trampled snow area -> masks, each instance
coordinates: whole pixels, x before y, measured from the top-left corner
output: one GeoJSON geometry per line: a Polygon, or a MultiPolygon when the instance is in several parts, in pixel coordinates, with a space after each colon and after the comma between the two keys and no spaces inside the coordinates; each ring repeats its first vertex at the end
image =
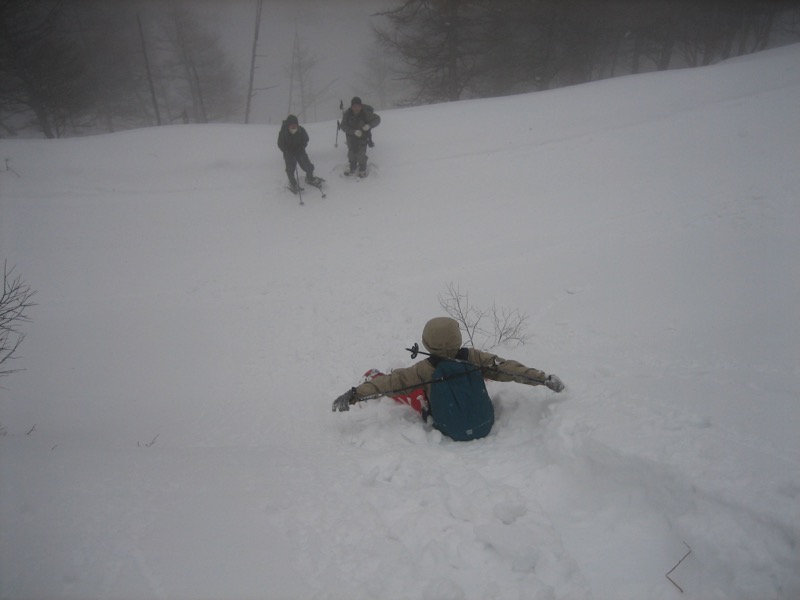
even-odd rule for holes
{"type": "Polygon", "coordinates": [[[800,587],[800,46],[796,45],[705,68],[630,77],[531,95],[380,112],[370,178],[358,183],[340,176],[346,152],[332,122],[308,124],[311,158],[330,185],[327,199],[309,187],[303,207],[287,190],[274,126],[175,126],[61,141],[0,140],[0,199],[0,256],[38,292],[16,367],[26,369],[2,380],[0,404],[0,598],[313,599],[797,599],[800,587]],[[411,410],[382,398],[334,415],[330,403],[371,367],[389,369],[413,363],[404,348],[418,341],[426,319],[444,314],[439,302],[452,283],[476,306],[516,309],[528,315],[528,343],[492,351],[560,376],[568,386],[563,394],[516,384],[489,384],[499,418],[490,437],[458,444],[423,426],[411,410]]]}

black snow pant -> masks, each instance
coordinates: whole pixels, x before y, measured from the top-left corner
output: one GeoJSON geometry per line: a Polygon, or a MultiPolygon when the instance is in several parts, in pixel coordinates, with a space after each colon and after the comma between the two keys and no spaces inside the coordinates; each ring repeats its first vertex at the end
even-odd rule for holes
{"type": "Polygon", "coordinates": [[[348,158],[350,171],[355,171],[357,167],[359,171],[365,171],[367,167],[367,149],[368,143],[366,139],[361,138],[357,138],[353,136],[348,136],[347,142],[348,148],[348,158]]]}
{"type": "Polygon", "coordinates": [[[295,154],[288,153],[284,153],[284,158],[286,167],[286,171],[290,184],[297,185],[295,174],[298,164],[306,174],[307,179],[313,178],[314,166],[311,162],[305,150],[301,150],[295,154]]]}

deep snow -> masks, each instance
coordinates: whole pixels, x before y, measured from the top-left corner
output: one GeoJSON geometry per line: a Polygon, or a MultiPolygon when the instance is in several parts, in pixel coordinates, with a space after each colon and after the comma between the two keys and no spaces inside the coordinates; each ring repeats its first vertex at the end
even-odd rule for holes
{"type": "Polygon", "coordinates": [[[327,200],[307,189],[303,208],[287,190],[274,126],[176,126],[72,140],[0,140],[0,159],[14,170],[0,172],[0,254],[38,293],[15,374],[2,380],[0,399],[0,598],[628,599],[800,598],[800,379],[800,44],[705,68],[624,78],[531,95],[381,112],[370,178],[358,183],[340,177],[346,149],[334,147],[334,123],[309,123],[311,158],[331,185],[327,200]],[[422,426],[411,411],[384,399],[334,415],[329,404],[371,367],[386,369],[412,364],[404,348],[415,342],[451,282],[476,305],[518,309],[528,315],[529,343],[495,352],[563,377],[565,393],[512,384],[490,384],[499,419],[488,439],[457,444],[422,426]]]}

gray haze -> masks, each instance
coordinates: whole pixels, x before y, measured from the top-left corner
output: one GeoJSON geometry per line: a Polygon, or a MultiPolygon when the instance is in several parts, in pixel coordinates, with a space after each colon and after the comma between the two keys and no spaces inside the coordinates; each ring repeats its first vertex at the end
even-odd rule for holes
{"type": "MultiPolygon", "coordinates": [[[[254,88],[268,88],[257,92],[252,101],[250,123],[278,123],[290,112],[301,112],[296,90],[291,108],[288,68],[291,64],[295,30],[301,42],[319,62],[310,72],[308,84],[314,91],[325,90],[320,99],[307,112],[305,122],[338,119],[340,98],[347,104],[352,96],[358,95],[377,108],[384,108],[378,94],[371,95],[368,82],[367,56],[377,52],[372,35],[372,25],[381,19],[370,16],[392,4],[387,0],[264,0],[259,38],[259,53],[254,88]]],[[[253,0],[193,0],[209,29],[218,33],[227,54],[236,67],[241,85],[245,90],[248,81],[257,2],[253,0]]]]}

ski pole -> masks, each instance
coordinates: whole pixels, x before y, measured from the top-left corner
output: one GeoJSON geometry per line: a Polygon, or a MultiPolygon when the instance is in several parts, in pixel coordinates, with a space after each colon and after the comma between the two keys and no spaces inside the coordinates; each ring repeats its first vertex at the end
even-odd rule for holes
{"type": "Polygon", "coordinates": [[[429,353],[419,350],[419,343],[414,343],[411,348],[406,348],[405,350],[411,352],[411,358],[414,359],[420,354],[423,354],[432,357],[433,355],[429,353]]]}
{"type": "MultiPolygon", "coordinates": [[[[358,399],[358,402],[379,398],[385,396],[389,396],[390,397],[394,395],[412,391],[431,384],[441,382],[468,375],[472,372],[480,371],[480,367],[464,361],[455,361],[464,363],[473,367],[472,370],[440,377],[401,388],[385,392],[380,392],[364,396],[358,399]]],[[[351,389],[355,392],[355,386],[351,389]]]]}
{"type": "Polygon", "coordinates": [[[295,168],[295,180],[297,187],[300,205],[304,205],[302,194],[302,189],[299,183],[299,174],[297,166],[295,168]]]}
{"type": "MultiPolygon", "coordinates": [[[[337,128],[336,133],[335,148],[338,148],[338,134],[341,128],[341,121],[337,119],[337,128]]],[[[340,99],[340,103],[339,108],[340,111],[343,115],[344,109],[343,100],[340,99]]]]}
{"type": "MultiPolygon", "coordinates": [[[[442,357],[420,350],[417,342],[410,348],[405,349],[411,353],[411,358],[415,359],[420,353],[429,357],[445,360],[449,360],[470,366],[472,369],[463,373],[456,373],[449,376],[445,376],[415,384],[402,388],[385,392],[380,392],[361,397],[357,400],[360,402],[407,392],[435,383],[458,377],[467,375],[471,372],[486,369],[498,373],[527,380],[541,385],[545,385],[545,381],[523,375],[513,375],[504,372],[496,367],[476,365],[468,361],[455,358],[442,357]]],[[[355,392],[355,386],[351,389],[355,392]]]]}
{"type": "MultiPolygon", "coordinates": [[[[440,357],[424,351],[420,350],[418,343],[414,343],[411,348],[406,348],[407,351],[411,352],[411,358],[414,359],[420,354],[435,358],[454,361],[472,365],[473,363],[455,358],[440,357]]],[[[496,367],[489,366],[479,367],[480,368],[484,368],[491,371],[502,374],[521,378],[541,385],[545,385],[546,381],[523,375],[512,375],[503,371],[496,367]]]]}

